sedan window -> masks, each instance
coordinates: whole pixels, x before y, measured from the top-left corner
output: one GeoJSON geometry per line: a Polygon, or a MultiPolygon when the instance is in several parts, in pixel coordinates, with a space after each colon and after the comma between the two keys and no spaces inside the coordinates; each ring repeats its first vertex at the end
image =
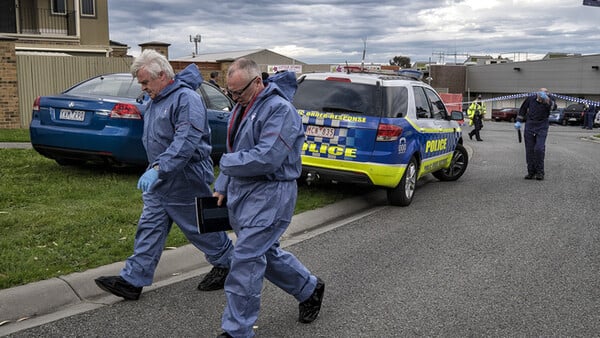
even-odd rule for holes
{"type": "Polygon", "coordinates": [[[127,77],[117,76],[100,76],[80,84],[73,88],[65,92],[72,95],[91,96],[105,96],[120,97],[137,98],[141,92],[141,86],[131,76],[127,77]]]}
{"type": "Polygon", "coordinates": [[[214,110],[227,111],[231,111],[232,107],[231,101],[218,89],[213,86],[203,83],[199,90],[204,93],[203,97],[206,105],[208,109],[214,110]]]}

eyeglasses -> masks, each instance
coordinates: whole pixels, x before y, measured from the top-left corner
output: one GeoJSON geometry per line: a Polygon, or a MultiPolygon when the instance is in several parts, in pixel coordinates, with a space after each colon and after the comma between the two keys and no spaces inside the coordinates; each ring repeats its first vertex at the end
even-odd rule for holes
{"type": "Polygon", "coordinates": [[[242,89],[238,91],[232,91],[228,89],[227,90],[228,94],[232,96],[233,97],[240,97],[254,81],[258,78],[260,77],[256,76],[242,89]]]}

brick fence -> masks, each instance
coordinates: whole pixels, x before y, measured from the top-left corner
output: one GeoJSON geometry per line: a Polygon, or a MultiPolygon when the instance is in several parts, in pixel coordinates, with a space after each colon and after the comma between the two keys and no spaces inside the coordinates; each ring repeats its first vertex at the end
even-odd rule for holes
{"type": "Polygon", "coordinates": [[[21,128],[21,124],[19,106],[18,84],[17,77],[17,61],[15,51],[15,39],[3,37],[0,37],[0,129],[8,129],[21,128]]]}

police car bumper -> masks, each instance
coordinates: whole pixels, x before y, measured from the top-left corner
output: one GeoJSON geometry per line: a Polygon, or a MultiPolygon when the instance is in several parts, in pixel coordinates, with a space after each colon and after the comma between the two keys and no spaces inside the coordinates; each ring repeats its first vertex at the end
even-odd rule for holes
{"type": "Polygon", "coordinates": [[[393,188],[397,186],[405,172],[406,165],[394,165],[369,162],[355,162],[322,158],[317,158],[309,156],[302,156],[303,173],[304,177],[310,173],[319,177],[319,179],[341,182],[372,185],[393,188]]]}

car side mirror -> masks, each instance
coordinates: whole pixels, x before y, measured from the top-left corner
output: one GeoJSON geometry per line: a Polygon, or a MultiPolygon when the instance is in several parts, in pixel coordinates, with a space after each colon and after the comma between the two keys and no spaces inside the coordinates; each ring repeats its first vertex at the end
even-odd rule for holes
{"type": "Polygon", "coordinates": [[[452,111],[450,116],[450,120],[456,121],[460,121],[465,119],[464,118],[463,112],[459,111],[452,111]]]}

